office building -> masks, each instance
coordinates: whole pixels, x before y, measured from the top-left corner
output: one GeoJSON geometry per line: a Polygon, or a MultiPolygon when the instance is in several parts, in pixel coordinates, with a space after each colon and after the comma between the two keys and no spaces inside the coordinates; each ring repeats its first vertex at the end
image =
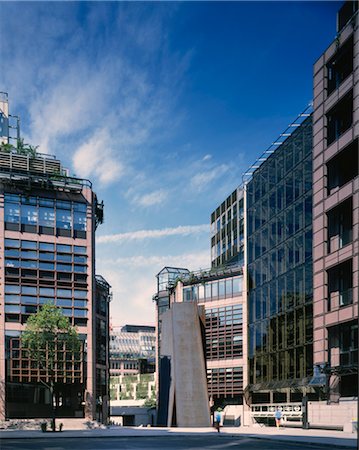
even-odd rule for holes
{"type": "Polygon", "coordinates": [[[211,255],[212,267],[216,267],[226,264],[244,265],[245,244],[244,229],[244,190],[239,186],[235,191],[212,212],[211,217],[211,255]]]}
{"type": "Polygon", "coordinates": [[[313,390],[307,387],[313,368],[312,357],[313,353],[312,268],[312,118],[308,110],[298,117],[289,130],[283,133],[286,139],[264,158],[254,164],[255,168],[246,183],[247,203],[246,214],[247,236],[248,307],[249,327],[249,383],[247,388],[250,403],[272,403],[301,401],[303,395],[311,395],[313,390]]]}
{"type": "Polygon", "coordinates": [[[54,156],[37,153],[32,148],[21,146],[18,129],[14,142],[9,132],[14,129],[8,127],[8,103],[6,95],[2,94],[0,106],[2,143],[15,146],[3,145],[0,152],[0,296],[2,300],[0,304],[0,419],[9,418],[43,417],[51,415],[52,406],[49,391],[41,382],[48,382],[48,374],[31,361],[21,349],[21,336],[29,316],[37,311],[43,304],[52,303],[61,308],[63,313],[77,329],[82,343],[82,351],[72,357],[65,352],[57,362],[55,378],[57,394],[57,409],[59,417],[82,417],[107,419],[108,378],[108,306],[110,286],[101,276],[95,277],[95,230],[103,220],[103,205],[98,202],[90,181],[68,176],[68,172],[54,156]]]}
{"type": "Polygon", "coordinates": [[[338,12],[337,37],[315,63],[314,68],[313,158],[313,234],[314,300],[314,351],[313,356],[317,374],[323,373],[327,379],[323,381],[327,386],[329,402],[338,402],[341,397],[352,397],[358,395],[358,318],[359,276],[359,186],[358,163],[359,107],[359,51],[358,2],[347,1],[338,12]]]}

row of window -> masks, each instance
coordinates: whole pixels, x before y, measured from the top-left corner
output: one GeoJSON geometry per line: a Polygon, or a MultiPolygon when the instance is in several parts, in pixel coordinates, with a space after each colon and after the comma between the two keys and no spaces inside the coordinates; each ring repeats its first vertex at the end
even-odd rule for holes
{"type": "Polygon", "coordinates": [[[313,366],[313,352],[312,343],[303,347],[292,349],[287,351],[283,351],[278,353],[258,356],[250,360],[249,380],[250,384],[257,383],[266,382],[274,380],[279,380],[302,379],[302,378],[312,376],[313,366]]]}
{"type": "Polygon", "coordinates": [[[208,394],[213,397],[226,396],[232,396],[236,394],[240,394],[243,390],[243,367],[233,367],[231,368],[221,368],[207,369],[208,394]]]}
{"type": "MultiPolygon", "coordinates": [[[[6,294],[5,297],[5,304],[22,304],[41,305],[49,303],[52,300],[47,297],[41,297],[22,295],[23,296],[17,295],[10,295],[6,294]]],[[[76,299],[64,298],[56,298],[54,303],[58,306],[71,307],[73,306],[79,308],[83,308],[87,307],[87,300],[75,298],[76,299]]]]}
{"type": "Polygon", "coordinates": [[[10,239],[6,238],[5,241],[5,249],[37,250],[38,250],[40,255],[40,251],[47,252],[68,253],[78,255],[86,255],[88,249],[84,246],[60,244],[58,242],[56,245],[53,243],[33,241],[10,239]]]}
{"type": "MultiPolygon", "coordinates": [[[[5,313],[12,314],[33,314],[38,312],[38,306],[34,305],[25,305],[23,306],[11,304],[12,305],[5,304],[5,313]]],[[[74,317],[87,318],[87,311],[88,310],[84,309],[61,308],[62,312],[65,316],[74,317]]]]}
{"type": "Polygon", "coordinates": [[[214,300],[218,298],[231,298],[235,296],[241,295],[242,291],[242,287],[243,277],[239,276],[240,277],[235,277],[224,280],[202,283],[204,284],[194,285],[183,288],[183,301],[209,301],[214,300]]]}
{"type": "Polygon", "coordinates": [[[242,305],[236,305],[230,306],[225,307],[217,308],[206,309],[206,325],[212,329],[215,327],[219,327],[228,326],[234,324],[242,324],[243,322],[242,305]]]}
{"type": "Polygon", "coordinates": [[[83,290],[69,289],[51,288],[40,287],[38,288],[34,286],[24,286],[5,284],[5,294],[15,294],[36,295],[53,297],[80,298],[84,299],[87,298],[87,291],[83,290]]]}
{"type": "Polygon", "coordinates": [[[87,273],[87,267],[83,266],[68,264],[56,263],[56,267],[54,263],[48,263],[36,261],[29,261],[10,259],[7,258],[5,261],[5,267],[16,268],[36,269],[45,270],[49,270],[53,271],[55,270],[63,272],[68,272],[87,273]]]}
{"type": "Polygon", "coordinates": [[[286,314],[270,319],[263,320],[250,325],[249,330],[249,353],[250,357],[260,353],[275,352],[279,350],[301,346],[312,343],[313,335],[313,328],[312,305],[306,305],[306,306],[286,314]]]}

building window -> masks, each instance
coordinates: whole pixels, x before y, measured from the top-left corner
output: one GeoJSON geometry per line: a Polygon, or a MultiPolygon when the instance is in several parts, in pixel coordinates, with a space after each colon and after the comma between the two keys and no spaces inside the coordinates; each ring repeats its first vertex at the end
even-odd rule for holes
{"type": "Polygon", "coordinates": [[[353,219],[352,198],[349,198],[331,210],[327,213],[328,231],[328,254],[343,247],[348,244],[352,241],[353,223],[353,219]]]}
{"type": "Polygon", "coordinates": [[[338,50],[332,59],[326,65],[327,69],[328,83],[327,88],[327,92],[328,96],[336,89],[340,86],[340,85],[353,71],[353,34],[338,50]]]}
{"type": "Polygon", "coordinates": [[[353,120],[353,92],[352,90],[347,94],[326,114],[327,120],[327,144],[328,146],[336,140],[347,130],[352,126],[353,120]]]}
{"type": "Polygon", "coordinates": [[[70,236],[82,238],[86,238],[87,221],[86,216],[87,204],[76,202],[66,202],[58,200],[40,198],[36,197],[29,197],[13,194],[5,194],[5,221],[6,229],[34,233],[53,235],[56,227],[59,235],[70,236]]]}
{"type": "Polygon", "coordinates": [[[334,189],[339,188],[344,185],[358,176],[358,139],[350,144],[334,157],[327,163],[327,185],[328,195],[331,195],[334,189]]]}
{"type": "Polygon", "coordinates": [[[338,307],[343,307],[352,304],[353,300],[353,291],[352,293],[353,283],[352,260],[350,259],[332,268],[327,271],[328,277],[328,309],[329,311],[338,309],[338,307]]]}

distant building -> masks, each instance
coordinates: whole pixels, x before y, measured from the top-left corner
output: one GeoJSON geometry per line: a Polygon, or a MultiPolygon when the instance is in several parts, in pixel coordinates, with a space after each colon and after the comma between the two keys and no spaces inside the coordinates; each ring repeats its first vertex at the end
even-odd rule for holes
{"type": "Polygon", "coordinates": [[[110,336],[110,376],[117,376],[134,375],[155,372],[155,348],[156,342],[155,327],[151,326],[131,325],[125,325],[118,330],[112,329],[110,336]]]}
{"type": "Polygon", "coordinates": [[[6,93],[0,96],[0,141],[5,144],[14,143],[14,147],[2,146],[0,153],[0,298],[0,378],[0,419],[14,418],[42,417],[51,415],[52,407],[49,391],[42,383],[48,381],[47,372],[41,370],[28,359],[21,349],[21,336],[30,315],[37,312],[41,305],[50,302],[58,306],[77,328],[83,344],[83,351],[74,359],[68,360],[64,353],[62,362],[57,362],[56,385],[58,393],[58,414],[62,417],[81,417],[106,419],[107,413],[108,379],[108,351],[107,346],[109,285],[100,277],[95,278],[95,230],[103,220],[103,204],[98,202],[90,181],[69,176],[68,172],[54,156],[37,153],[32,149],[16,148],[19,143],[19,128],[14,138],[10,135],[8,102],[6,93]]]}
{"type": "Polygon", "coordinates": [[[358,174],[359,96],[359,47],[358,2],[346,1],[338,12],[337,35],[335,39],[314,65],[314,98],[313,129],[314,140],[313,155],[313,216],[314,314],[313,356],[317,375],[324,374],[328,379],[323,381],[329,386],[328,398],[329,402],[338,402],[340,398],[358,396],[358,309],[359,287],[359,178],[358,174]]]}

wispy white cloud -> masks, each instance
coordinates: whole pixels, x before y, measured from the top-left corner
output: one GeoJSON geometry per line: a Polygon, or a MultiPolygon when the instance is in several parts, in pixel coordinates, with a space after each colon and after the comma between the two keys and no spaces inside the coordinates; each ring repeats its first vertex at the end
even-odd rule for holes
{"type": "Polygon", "coordinates": [[[209,233],[209,224],[201,224],[203,225],[185,226],[181,226],[170,228],[147,230],[140,230],[131,232],[121,233],[109,235],[99,236],[97,239],[97,243],[101,244],[106,243],[120,243],[125,242],[131,240],[135,240],[154,239],[177,235],[181,235],[183,236],[204,233],[209,233]]]}
{"type": "Polygon", "coordinates": [[[209,187],[210,184],[224,174],[229,170],[230,166],[226,164],[221,164],[221,165],[214,167],[209,170],[202,171],[194,175],[191,180],[191,185],[195,190],[199,192],[204,190],[209,187]]]}
{"type": "Polygon", "coordinates": [[[162,268],[166,265],[176,267],[182,267],[192,269],[190,270],[203,269],[209,267],[210,263],[208,251],[203,251],[201,252],[187,253],[176,255],[153,255],[149,256],[139,255],[126,257],[112,258],[104,258],[100,260],[102,264],[113,266],[119,265],[121,267],[133,268],[152,267],[158,267],[162,268]]]}
{"type": "Polygon", "coordinates": [[[203,158],[202,160],[205,161],[207,161],[211,159],[212,157],[212,155],[210,154],[206,154],[203,158]]]}
{"type": "Polygon", "coordinates": [[[76,171],[77,175],[87,178],[94,174],[99,178],[100,182],[107,183],[120,178],[122,175],[124,170],[122,165],[114,155],[114,153],[111,147],[111,139],[108,130],[102,129],[95,132],[91,138],[77,149],[73,157],[73,164],[76,171]]]}
{"type": "Polygon", "coordinates": [[[112,284],[113,300],[110,305],[111,322],[113,326],[119,326],[131,322],[141,324],[155,324],[155,306],[151,299],[157,288],[156,283],[156,274],[165,266],[180,267],[192,270],[209,268],[210,264],[208,251],[197,251],[199,252],[186,253],[175,255],[153,255],[150,257],[140,255],[130,257],[108,258],[103,258],[99,257],[97,263],[99,272],[112,284]],[[140,272],[141,276],[137,276],[140,272]]]}
{"type": "Polygon", "coordinates": [[[140,195],[136,195],[133,200],[132,202],[138,206],[148,207],[162,204],[167,200],[168,196],[168,192],[163,189],[161,189],[146,194],[140,195]]]}

